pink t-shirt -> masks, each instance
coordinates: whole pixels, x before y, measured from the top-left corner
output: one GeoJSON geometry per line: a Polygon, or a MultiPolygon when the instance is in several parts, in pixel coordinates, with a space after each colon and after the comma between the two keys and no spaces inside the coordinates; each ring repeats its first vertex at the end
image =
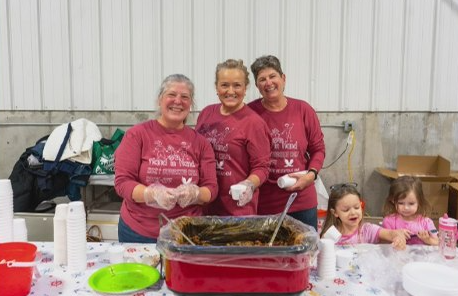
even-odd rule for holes
{"type": "Polygon", "coordinates": [[[342,236],[336,244],[339,245],[357,244],[364,243],[379,243],[380,239],[379,238],[379,234],[381,227],[375,224],[369,223],[363,223],[356,231],[351,234],[346,235],[342,235],[342,236]]]}
{"type": "MultiPolygon", "coordinates": [[[[412,234],[416,234],[420,231],[425,230],[429,231],[436,230],[436,228],[431,218],[421,216],[417,216],[414,220],[410,221],[404,220],[399,214],[393,214],[388,216],[384,217],[383,221],[382,226],[387,229],[404,229],[409,230],[412,234]]],[[[413,236],[405,242],[409,245],[418,244],[426,244],[416,236],[413,236]]]]}
{"type": "MultiPolygon", "coordinates": [[[[266,109],[262,104],[259,98],[248,105],[267,123],[272,140],[271,148],[272,152],[270,171],[269,178],[260,188],[260,202],[258,208],[258,214],[276,214],[281,212],[284,208],[288,198],[291,193],[282,189],[277,186],[277,179],[286,174],[307,170],[309,168],[314,168],[319,171],[322,167],[325,156],[325,147],[324,138],[316,112],[307,102],[291,98],[287,98],[287,106],[282,110],[278,112],[273,112],[266,109]]],[[[317,207],[317,194],[314,184],[299,192],[289,211],[294,212],[317,207]]]]}
{"type": "Polygon", "coordinates": [[[155,119],[134,126],[127,131],[115,153],[115,190],[123,199],[120,214],[124,222],[137,233],[147,237],[157,238],[159,231],[158,215],[162,212],[169,218],[174,218],[186,215],[191,216],[202,215],[202,205],[194,205],[183,208],[177,205],[172,210],[168,211],[151,207],[143,203],[136,203],[132,198],[133,189],[139,184],[147,186],[153,183],[158,182],[169,188],[175,188],[181,184],[183,179],[201,187],[206,187],[210,190],[212,200],[216,198],[217,192],[217,183],[215,169],[216,164],[213,150],[207,140],[192,129],[186,126],[181,130],[170,130],[163,127],[155,119]]]}
{"type": "Polygon", "coordinates": [[[270,150],[270,139],[268,127],[264,121],[252,110],[245,105],[239,110],[229,116],[225,116],[220,113],[221,104],[214,104],[203,109],[199,115],[195,129],[207,139],[211,144],[213,148],[217,162],[216,172],[217,176],[219,189],[218,198],[206,207],[206,214],[213,215],[231,215],[235,216],[246,215],[253,215],[257,214],[259,190],[254,191],[252,200],[246,205],[240,208],[237,204],[237,201],[233,200],[229,192],[230,186],[246,179],[249,175],[253,174],[257,176],[262,184],[267,179],[269,172],[270,150]]]}

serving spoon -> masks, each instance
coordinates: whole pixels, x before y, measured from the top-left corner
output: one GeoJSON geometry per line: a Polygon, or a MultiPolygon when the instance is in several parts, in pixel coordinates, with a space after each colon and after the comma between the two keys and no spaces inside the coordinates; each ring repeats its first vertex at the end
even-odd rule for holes
{"type": "Polygon", "coordinates": [[[272,246],[275,239],[279,230],[280,226],[281,226],[286,215],[291,205],[294,201],[297,195],[296,191],[295,193],[294,191],[289,197],[287,202],[285,208],[281,214],[278,220],[277,225],[274,231],[268,246],[272,246]]]}
{"type": "Polygon", "coordinates": [[[175,223],[162,213],[159,214],[160,218],[164,218],[166,221],[172,225],[172,229],[173,228],[180,233],[187,242],[194,246],[195,246],[195,243],[185,234],[181,231],[181,230],[175,223]]]}

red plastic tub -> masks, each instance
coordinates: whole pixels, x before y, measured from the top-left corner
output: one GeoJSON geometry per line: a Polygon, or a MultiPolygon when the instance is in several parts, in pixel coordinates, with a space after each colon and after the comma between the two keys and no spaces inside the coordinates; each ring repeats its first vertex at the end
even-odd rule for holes
{"type": "MultiPolygon", "coordinates": [[[[248,295],[252,294],[265,295],[299,295],[307,288],[309,281],[310,264],[312,257],[316,255],[318,235],[313,228],[287,216],[283,225],[290,224],[300,236],[298,243],[293,245],[274,246],[270,247],[265,245],[257,246],[212,245],[208,246],[184,244],[181,236],[169,225],[162,228],[158,239],[157,248],[164,257],[165,280],[169,289],[180,295],[248,295]]],[[[210,225],[221,224],[234,225],[234,223],[245,223],[251,233],[266,231],[268,239],[272,232],[264,230],[273,227],[278,216],[215,217],[183,217],[173,220],[180,226],[180,218],[200,227],[198,232],[203,232],[201,225],[206,223],[210,225]],[[260,226],[259,230],[250,228],[260,226]]],[[[188,224],[182,231],[189,236],[198,235],[191,231],[188,224]]],[[[227,228],[229,233],[231,228],[227,228]]]]}
{"type": "Polygon", "coordinates": [[[1,276],[0,283],[0,295],[5,296],[24,296],[29,294],[31,288],[34,262],[37,250],[37,248],[34,244],[23,242],[12,242],[10,243],[0,243],[0,272],[1,276]]]}

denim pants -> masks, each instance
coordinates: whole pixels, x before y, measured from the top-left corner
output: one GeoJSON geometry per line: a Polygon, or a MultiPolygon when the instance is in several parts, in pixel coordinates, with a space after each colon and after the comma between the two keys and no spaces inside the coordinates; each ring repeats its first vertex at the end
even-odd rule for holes
{"type": "Polygon", "coordinates": [[[121,217],[119,218],[118,229],[118,238],[119,242],[128,243],[156,243],[158,239],[143,236],[139,234],[134,231],[123,221],[121,217]]]}
{"type": "Polygon", "coordinates": [[[313,227],[317,230],[317,208],[315,207],[313,208],[304,210],[291,213],[288,213],[288,215],[304,223],[313,227]]]}

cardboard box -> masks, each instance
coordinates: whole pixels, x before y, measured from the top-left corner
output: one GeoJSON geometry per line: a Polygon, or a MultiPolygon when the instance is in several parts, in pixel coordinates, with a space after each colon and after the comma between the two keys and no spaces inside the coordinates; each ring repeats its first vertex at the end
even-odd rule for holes
{"type": "Polygon", "coordinates": [[[395,179],[404,175],[413,175],[418,177],[422,180],[423,190],[426,199],[428,200],[432,207],[432,211],[430,216],[433,220],[441,217],[444,213],[448,213],[449,203],[449,187],[448,183],[454,179],[450,171],[450,162],[442,156],[437,156],[399,155],[397,161],[397,166],[396,170],[385,168],[377,168],[376,171],[382,175],[390,179],[395,179]]]}

